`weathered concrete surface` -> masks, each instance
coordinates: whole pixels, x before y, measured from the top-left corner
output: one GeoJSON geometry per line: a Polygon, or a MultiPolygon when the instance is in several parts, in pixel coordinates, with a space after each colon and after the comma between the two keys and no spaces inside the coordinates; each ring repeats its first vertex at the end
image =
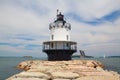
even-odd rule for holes
{"type": "Polygon", "coordinates": [[[26,61],[19,63],[17,67],[20,69],[24,70],[25,71],[18,73],[20,74],[16,74],[7,79],[8,80],[120,80],[120,75],[116,72],[111,71],[107,71],[103,70],[104,65],[101,63],[97,61],[91,60],[79,60],[63,61],[44,61],[36,60],[32,60],[30,61],[26,61]]]}

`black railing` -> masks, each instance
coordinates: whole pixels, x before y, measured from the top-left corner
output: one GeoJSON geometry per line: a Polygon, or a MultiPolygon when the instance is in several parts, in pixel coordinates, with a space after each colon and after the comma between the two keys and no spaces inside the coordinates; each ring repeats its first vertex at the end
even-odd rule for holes
{"type": "Polygon", "coordinates": [[[49,45],[45,45],[44,43],[43,48],[43,50],[77,50],[77,46],[75,45],[66,46],[62,47],[63,46],[60,47],[56,45],[52,47],[49,45]]]}

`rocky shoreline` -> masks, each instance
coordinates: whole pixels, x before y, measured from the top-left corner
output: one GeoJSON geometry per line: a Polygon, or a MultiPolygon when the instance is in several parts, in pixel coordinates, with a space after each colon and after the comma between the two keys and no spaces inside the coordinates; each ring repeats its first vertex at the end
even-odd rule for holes
{"type": "Polygon", "coordinates": [[[120,80],[120,76],[117,72],[104,70],[103,68],[104,66],[101,62],[93,60],[78,60],[62,61],[50,61],[34,60],[30,60],[28,61],[24,61],[18,64],[17,66],[18,68],[23,70],[23,71],[19,73],[14,75],[7,79],[5,80],[120,80]]]}

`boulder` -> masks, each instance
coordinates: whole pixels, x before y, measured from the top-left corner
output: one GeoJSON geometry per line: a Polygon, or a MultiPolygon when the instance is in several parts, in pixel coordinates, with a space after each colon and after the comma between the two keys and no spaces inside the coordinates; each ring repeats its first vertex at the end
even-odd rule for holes
{"type": "Polygon", "coordinates": [[[26,62],[22,62],[18,64],[17,67],[17,68],[22,69],[26,68],[24,67],[28,65],[26,62]]]}
{"type": "Polygon", "coordinates": [[[51,75],[55,78],[68,79],[74,79],[80,76],[79,75],[79,74],[71,72],[52,72],[51,75]]]}
{"type": "Polygon", "coordinates": [[[103,68],[102,68],[99,66],[96,67],[97,71],[104,71],[103,68]]]}
{"type": "Polygon", "coordinates": [[[98,66],[92,61],[88,61],[86,64],[87,67],[91,67],[96,68],[98,66]]]}
{"type": "Polygon", "coordinates": [[[103,68],[105,66],[103,64],[97,61],[90,60],[92,61],[87,61],[86,64],[87,67],[91,67],[95,68],[99,66],[99,67],[103,68]]]}
{"type": "Polygon", "coordinates": [[[31,69],[31,65],[25,62],[21,62],[21,63],[17,65],[17,68],[27,71],[27,70],[31,69]]]}
{"type": "Polygon", "coordinates": [[[118,77],[114,76],[85,76],[83,77],[81,77],[73,80],[120,80],[118,77]]]}

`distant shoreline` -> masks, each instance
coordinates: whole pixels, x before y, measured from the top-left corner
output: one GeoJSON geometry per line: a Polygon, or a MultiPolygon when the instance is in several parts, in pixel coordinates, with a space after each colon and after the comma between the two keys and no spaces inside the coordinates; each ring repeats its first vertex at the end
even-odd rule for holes
{"type": "MultiPolygon", "coordinates": [[[[105,58],[120,58],[120,56],[106,56],[105,58]]],[[[100,58],[104,58],[105,57],[98,57],[100,58]]]]}
{"type": "MultiPolygon", "coordinates": [[[[11,57],[11,58],[24,58],[24,57],[27,57],[27,56],[0,56],[1,59],[3,57],[3,58],[6,58],[9,57],[9,58],[11,57]]],[[[100,56],[100,57],[94,57],[94,56],[85,56],[85,58],[104,58],[103,56],[100,56]]],[[[105,58],[120,58],[120,56],[106,56],[105,58]]],[[[80,58],[80,55],[72,55],[72,58],[80,58]]],[[[47,59],[47,57],[34,57],[34,56],[30,56],[30,57],[32,57],[32,58],[46,58],[47,59]]],[[[29,57],[29,56],[28,56],[29,57]]]]}
{"type": "MultiPolygon", "coordinates": [[[[84,58],[120,58],[120,56],[110,56],[102,57],[104,56],[100,57],[88,56],[87,56],[83,57],[84,58]]],[[[82,58],[80,55],[72,55],[72,58],[82,58]]]]}

